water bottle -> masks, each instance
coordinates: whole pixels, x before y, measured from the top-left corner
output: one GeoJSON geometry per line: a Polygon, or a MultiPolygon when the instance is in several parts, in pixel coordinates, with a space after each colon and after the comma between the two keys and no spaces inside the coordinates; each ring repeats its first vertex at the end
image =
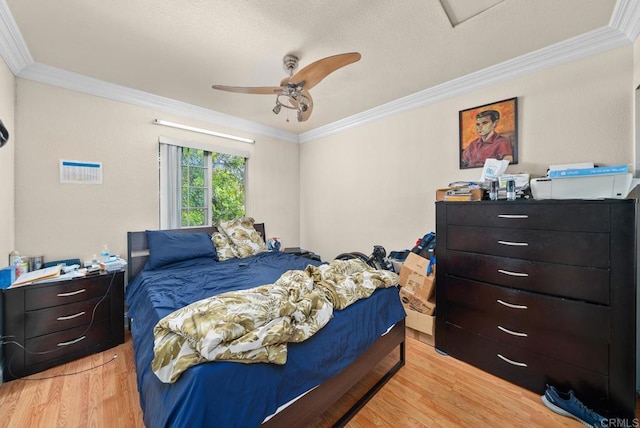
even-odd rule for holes
{"type": "Polygon", "coordinates": [[[490,183],[490,193],[489,191],[490,200],[498,200],[498,194],[499,184],[498,180],[492,180],[490,183]]]}
{"type": "Polygon", "coordinates": [[[100,254],[100,261],[104,263],[106,263],[109,261],[110,255],[107,245],[104,245],[102,250],[100,254]]]}
{"type": "Polygon", "coordinates": [[[20,256],[19,252],[15,251],[10,252],[9,255],[9,266],[14,266],[19,265],[18,260],[19,258],[20,260],[20,256]]]}
{"type": "Polygon", "coordinates": [[[507,182],[507,200],[512,201],[516,200],[515,180],[509,179],[507,182]]]}
{"type": "Polygon", "coordinates": [[[12,258],[12,263],[11,265],[15,272],[15,278],[18,278],[22,272],[21,267],[22,263],[22,259],[19,253],[15,252],[15,254],[12,258]]]}

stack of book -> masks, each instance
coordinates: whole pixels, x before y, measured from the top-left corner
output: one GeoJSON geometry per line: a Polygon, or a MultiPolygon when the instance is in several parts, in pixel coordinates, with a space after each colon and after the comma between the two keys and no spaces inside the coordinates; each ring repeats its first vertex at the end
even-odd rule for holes
{"type": "Polygon", "coordinates": [[[126,266],[127,262],[119,257],[111,257],[108,261],[99,263],[100,269],[108,273],[115,272],[122,270],[126,266]]]}
{"type": "Polygon", "coordinates": [[[483,191],[478,185],[471,183],[464,185],[456,185],[436,190],[436,201],[472,201],[481,200],[483,191]]]}

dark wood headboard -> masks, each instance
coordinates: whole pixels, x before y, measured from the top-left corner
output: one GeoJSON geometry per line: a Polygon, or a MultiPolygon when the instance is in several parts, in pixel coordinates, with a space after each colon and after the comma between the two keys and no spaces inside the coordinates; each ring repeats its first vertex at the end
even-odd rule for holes
{"type": "MultiPolygon", "coordinates": [[[[128,279],[131,279],[144,268],[149,258],[149,252],[146,231],[135,231],[127,233],[127,259],[128,279]]],[[[184,233],[196,233],[203,232],[212,235],[217,229],[213,226],[206,226],[202,227],[196,227],[166,230],[167,232],[184,233]]],[[[264,223],[256,223],[254,226],[255,230],[259,233],[266,243],[265,227],[264,223]]]]}

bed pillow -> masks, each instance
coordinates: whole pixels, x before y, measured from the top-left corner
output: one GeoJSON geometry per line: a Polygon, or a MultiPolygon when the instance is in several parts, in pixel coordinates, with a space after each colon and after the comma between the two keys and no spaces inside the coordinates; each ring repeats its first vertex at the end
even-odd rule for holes
{"type": "Polygon", "coordinates": [[[211,239],[216,249],[219,261],[222,261],[230,259],[237,258],[237,253],[233,245],[230,240],[225,233],[221,232],[214,232],[211,239]]]}
{"type": "Polygon", "coordinates": [[[218,260],[216,249],[207,233],[180,233],[164,231],[146,231],[149,253],[149,267],[155,269],[175,262],[204,257],[210,257],[217,261],[218,260]]]}
{"type": "Polygon", "coordinates": [[[216,227],[227,235],[231,241],[234,247],[238,257],[245,258],[260,253],[268,251],[267,245],[262,237],[254,228],[254,219],[250,217],[243,217],[243,218],[232,220],[220,220],[216,223],[216,227]]]}

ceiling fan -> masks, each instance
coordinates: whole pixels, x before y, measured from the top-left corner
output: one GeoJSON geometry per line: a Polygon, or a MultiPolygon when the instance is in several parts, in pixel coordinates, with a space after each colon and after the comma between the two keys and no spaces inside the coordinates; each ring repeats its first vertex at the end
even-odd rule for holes
{"type": "Polygon", "coordinates": [[[298,57],[290,54],[283,57],[283,67],[289,76],[280,81],[280,86],[268,87],[245,87],[213,85],[214,89],[240,93],[257,94],[276,94],[276,104],[272,111],[277,114],[284,108],[296,111],[298,122],[306,121],[310,116],[313,109],[313,99],[308,91],[331,73],[340,68],[360,60],[361,56],[357,51],[351,53],[339,54],[321,59],[306,66],[296,73],[298,66],[298,57]]]}

